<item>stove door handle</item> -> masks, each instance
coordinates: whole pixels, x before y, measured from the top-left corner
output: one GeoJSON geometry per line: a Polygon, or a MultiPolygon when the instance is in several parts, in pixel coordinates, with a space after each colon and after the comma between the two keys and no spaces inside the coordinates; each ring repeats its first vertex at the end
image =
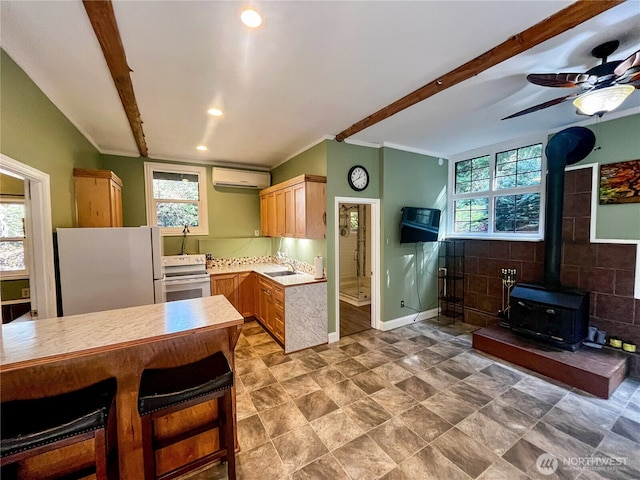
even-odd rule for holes
{"type": "Polygon", "coordinates": [[[556,315],[556,313],[554,309],[550,308],[546,310],[546,313],[550,315],[556,315]]]}
{"type": "Polygon", "coordinates": [[[527,310],[531,310],[533,309],[521,301],[519,301],[517,302],[519,306],[526,308],[527,310]]]}

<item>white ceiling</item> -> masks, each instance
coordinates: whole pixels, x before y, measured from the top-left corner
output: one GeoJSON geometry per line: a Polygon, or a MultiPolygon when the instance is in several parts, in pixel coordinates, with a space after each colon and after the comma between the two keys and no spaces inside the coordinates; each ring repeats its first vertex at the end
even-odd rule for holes
{"type": "MultiPolygon", "coordinates": [[[[263,17],[263,26],[252,31],[239,22],[239,13],[246,3],[226,1],[114,1],[114,9],[129,64],[150,158],[273,167],[327,136],[334,135],[390,103],[472,59],[572,3],[567,1],[475,1],[281,1],[249,2],[263,17]],[[226,112],[219,120],[207,115],[206,110],[216,105],[226,112]],[[210,149],[205,153],[194,148],[202,143],[210,149]]],[[[569,102],[511,120],[499,119],[530,106],[568,94],[571,90],[540,87],[526,83],[526,73],[582,72],[598,64],[589,51],[598,44],[617,38],[622,44],[609,60],[623,59],[640,48],[640,0],[630,0],[581,25],[402,112],[349,138],[353,141],[392,146],[446,157],[485,145],[585,121],[569,102]]],[[[139,156],[131,131],[99,46],[81,1],[1,1],[1,46],[101,152],[139,156]]],[[[640,113],[640,93],[636,90],[614,115],[640,113]]]]}

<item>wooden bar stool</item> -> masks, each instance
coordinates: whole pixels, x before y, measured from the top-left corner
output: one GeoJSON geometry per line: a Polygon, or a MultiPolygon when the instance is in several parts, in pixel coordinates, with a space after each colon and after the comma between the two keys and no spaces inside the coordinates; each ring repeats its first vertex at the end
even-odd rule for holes
{"type": "Polygon", "coordinates": [[[118,479],[118,465],[117,454],[110,458],[111,453],[116,453],[115,396],[117,386],[115,378],[110,378],[85,388],[56,396],[34,399],[8,401],[1,404],[0,409],[2,434],[0,441],[0,464],[3,468],[3,474],[11,475],[5,467],[28,458],[91,439],[94,439],[95,465],[75,472],[65,472],[65,478],[80,478],[95,473],[97,480],[118,479]]]}
{"type": "Polygon", "coordinates": [[[159,479],[166,480],[179,476],[216,460],[227,461],[228,476],[229,480],[235,480],[235,447],[231,388],[233,384],[233,373],[226,358],[221,351],[199,361],[178,367],[144,370],[141,379],[138,401],[138,409],[142,419],[142,427],[145,480],[159,479]],[[157,474],[156,459],[156,452],[191,437],[218,428],[219,449],[162,474],[157,474]],[[156,439],[154,421],[171,414],[215,399],[217,402],[218,416],[217,420],[161,440],[156,439]]]}

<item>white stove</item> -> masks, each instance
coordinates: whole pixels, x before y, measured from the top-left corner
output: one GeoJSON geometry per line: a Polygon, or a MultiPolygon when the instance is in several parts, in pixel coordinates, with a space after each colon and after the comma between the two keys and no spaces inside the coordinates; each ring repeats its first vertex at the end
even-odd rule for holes
{"type": "Polygon", "coordinates": [[[162,256],[162,263],[163,279],[156,283],[156,292],[163,301],[166,302],[195,298],[199,298],[211,295],[210,277],[206,270],[206,256],[197,254],[199,255],[182,255],[162,256]]]}

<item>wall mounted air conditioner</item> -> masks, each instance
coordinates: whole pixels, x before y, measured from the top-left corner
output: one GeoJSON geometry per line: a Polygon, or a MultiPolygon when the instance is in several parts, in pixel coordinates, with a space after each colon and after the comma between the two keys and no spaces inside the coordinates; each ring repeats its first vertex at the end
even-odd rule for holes
{"type": "Polygon", "coordinates": [[[212,167],[212,182],[214,186],[223,187],[248,188],[263,189],[269,186],[271,181],[269,172],[252,171],[226,168],[216,167],[212,167]]]}

